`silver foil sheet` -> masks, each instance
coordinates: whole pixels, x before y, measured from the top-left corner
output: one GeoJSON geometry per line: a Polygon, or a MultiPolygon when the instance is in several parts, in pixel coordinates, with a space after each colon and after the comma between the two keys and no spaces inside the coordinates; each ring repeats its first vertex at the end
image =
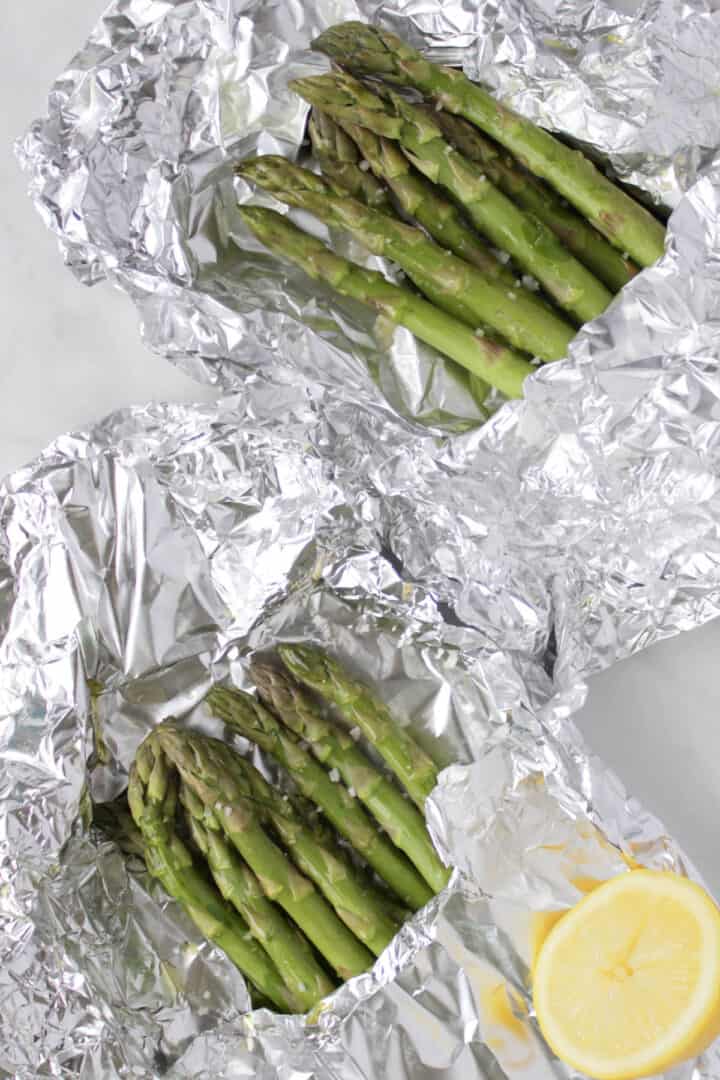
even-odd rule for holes
{"type": "MultiPolygon", "coordinates": [[[[585,883],[626,869],[622,856],[695,874],[664,830],[581,745],[570,718],[583,699],[582,678],[655,640],[720,613],[718,467],[720,189],[715,4],[685,3],[396,3],[116,0],[51,93],[47,118],[34,124],[19,148],[37,205],[81,281],[112,280],[137,302],[146,341],[196,376],[240,392],[209,408],[148,407],[113,416],[88,433],[63,438],[5,485],[0,512],[0,1072],[24,1080],[42,1076],[282,1078],[538,1078],[574,1075],[547,1055],[528,1009],[527,972],[537,914],[575,902],[585,883]],[[620,175],[673,210],[666,257],[631,283],[605,314],[580,333],[566,362],[546,367],[527,383],[526,401],[503,406],[484,427],[462,376],[401,331],[380,340],[366,313],[335,300],[259,248],[239,227],[231,163],[251,151],[298,153],[305,111],[286,91],[287,78],[326,66],[307,46],[320,28],[350,17],[374,18],[494,85],[516,107],[606,156],[620,175]],[[340,989],[318,1027],[247,1010],[244,982],[150,881],[89,826],[89,803],[121,792],[134,750],[150,727],[168,714],[215,731],[200,702],[212,679],[244,682],[250,653],[293,636],[322,640],[367,677],[448,768],[428,810],[433,836],[458,872],[448,890],[410,923],[368,975],[340,989]],[[102,679],[100,756],[88,711],[86,676],[102,679]]],[[[718,1080],[720,1061],[714,1054],[672,1073],[673,1080],[718,1080]]]]}
{"type": "Polygon", "coordinates": [[[631,282],[609,310],[577,336],[570,362],[544,367],[526,385],[526,401],[507,404],[480,430],[436,445],[426,438],[383,462],[375,480],[384,493],[394,549],[410,575],[419,578],[450,600],[461,620],[483,630],[490,642],[552,664],[558,685],[570,684],[664,637],[692,627],[720,614],[718,443],[720,436],[718,236],[720,173],[715,167],[696,183],[672,215],[665,258],[631,282]]]}
{"type": "MultiPolygon", "coordinates": [[[[626,794],[618,780],[585,750],[569,718],[584,698],[581,686],[556,694],[542,666],[489,645],[484,633],[444,622],[434,594],[403,578],[387,545],[375,493],[361,484],[356,458],[344,465],[348,431],[357,456],[371,459],[388,425],[371,410],[333,403],[320,387],[313,396],[260,383],[214,407],[151,407],[118,413],[87,433],[64,437],[4,485],[0,505],[2,519],[0,687],[0,866],[0,1072],[18,1080],[40,1077],[127,1078],[392,1080],[571,1077],[542,1043],[532,1013],[528,974],[542,913],[573,905],[593,882],[627,870],[627,859],[696,875],[659,822],[626,794]],[[406,925],[370,971],[335,992],[317,1025],[250,1008],[243,979],[221,953],[206,944],[157,884],[90,824],[90,806],[123,792],[134,751],[145,734],[166,716],[222,736],[201,701],[211,682],[225,679],[248,687],[247,658],[279,641],[309,639],[325,644],[372,684],[445,769],[427,810],[431,832],[446,861],[457,868],[449,887],[406,925]],[[86,684],[89,675],[104,684],[96,719],[91,721],[86,684]]],[[[720,1057],[714,1052],[671,1073],[674,1080],[714,1080],[720,1073],[720,1057]]]]}
{"type": "MultiPolygon", "coordinates": [[[[116,0],[50,95],[48,117],[35,123],[19,146],[36,205],[59,239],[69,265],[87,283],[105,276],[129,291],[139,306],[146,340],[196,375],[234,388],[248,380],[291,383],[298,374],[332,391],[337,400],[372,406],[392,426],[368,460],[355,459],[384,498],[382,519],[406,573],[430,587],[499,648],[516,650],[550,665],[557,650],[556,677],[567,684],[656,640],[719,614],[717,469],[718,239],[720,232],[720,173],[713,159],[720,141],[715,51],[719,14],[713,2],[522,3],[355,3],[316,0],[300,3],[116,0]],[[598,151],[637,189],[673,208],[666,257],[627,286],[605,314],[580,332],[565,363],[546,366],[527,382],[526,402],[505,407],[483,428],[463,377],[401,329],[378,346],[367,312],[334,299],[287,265],[263,253],[237,221],[236,200],[252,197],[245,185],[232,186],[232,163],[252,151],[298,153],[305,125],[305,109],[286,89],[288,78],[326,63],[307,48],[317,30],[348,16],[380,20],[437,56],[493,83],[521,111],[598,151]],[[470,434],[438,444],[433,436],[469,427],[470,434]]],[[[351,437],[332,442],[332,453],[353,457],[351,437]]]]}
{"type": "Polygon", "coordinates": [[[477,424],[482,415],[461,370],[399,329],[391,336],[362,305],[339,299],[286,262],[270,256],[242,225],[236,205],[254,197],[246,183],[232,181],[233,162],[254,152],[298,155],[305,131],[307,108],[286,86],[291,78],[327,69],[327,60],[308,49],[313,36],[329,25],[350,17],[381,21],[442,60],[458,63],[493,85],[519,110],[605,156],[620,176],[657,201],[673,208],[712,158],[720,141],[716,61],[717,15],[711,2],[673,0],[560,3],[523,0],[439,3],[410,0],[304,0],[287,4],[252,0],[115,0],[50,94],[47,118],[36,121],[18,146],[37,208],[58,236],[67,264],[87,284],[108,277],[136,301],[146,342],[192,374],[233,389],[252,372],[264,373],[286,364],[356,400],[385,400],[401,415],[437,429],[456,431],[477,424]]]}

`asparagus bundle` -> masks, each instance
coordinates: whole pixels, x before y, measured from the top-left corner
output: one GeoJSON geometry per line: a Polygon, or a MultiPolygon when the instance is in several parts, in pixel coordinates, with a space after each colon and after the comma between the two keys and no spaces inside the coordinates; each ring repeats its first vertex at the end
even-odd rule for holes
{"type": "MultiPolygon", "coordinates": [[[[449,873],[435,854],[420,812],[343,731],[323,716],[314,700],[285,671],[261,663],[251,669],[263,696],[273,702],[275,714],[246,692],[213,688],[207,701],[216,714],[282,765],[301,790],[299,795],[283,795],[247,760],[223,741],[164,722],[142,742],[131,769],[127,799],[95,808],[95,821],[130,856],[138,855],[209,940],[218,945],[247,977],[255,1001],[285,1011],[311,1011],[336,985],[319,957],[342,979],[365,972],[393,938],[410,912],[393,898],[385,882],[413,909],[424,904],[447,884],[449,873]],[[337,839],[343,835],[369,867],[356,866],[337,839]],[[326,813],[327,823],[314,821],[317,810],[326,813]],[[384,881],[371,878],[374,869],[384,881]]],[[[385,707],[321,650],[283,646],[287,661],[338,704],[342,713],[358,722],[400,776],[416,802],[434,785],[435,767],[406,731],[395,727],[385,707]]]]}
{"type": "Polygon", "coordinates": [[[178,901],[204,936],[223,950],[264,997],[282,1011],[300,1011],[303,1004],[292,995],[266,952],[250,935],[245,921],[231,908],[197,868],[190,852],[178,835],[175,825],[178,796],[177,776],[154,736],[150,736],[140,747],[130,773],[128,795],[132,816],[143,837],[146,863],[151,874],[160,880],[167,893],[178,901]]]}
{"type": "Polygon", "coordinates": [[[442,111],[433,111],[432,115],[447,138],[467,159],[482,166],[490,180],[521,206],[545,223],[567,246],[572,253],[595,273],[598,278],[615,292],[624,286],[637,272],[637,268],[576,212],[570,208],[548,187],[521,167],[513,158],[502,152],[466,120],[442,111]]]}
{"type": "Polygon", "coordinates": [[[327,721],[312,698],[284,672],[270,665],[255,663],[251,667],[252,677],[263,699],[270,704],[287,728],[306,741],[315,757],[324,764],[337,771],[348,788],[353,790],[399,849],[407,855],[434,891],[438,892],[448,883],[449,872],[436,854],[426,830],[422,815],[386,778],[361,751],[349,733],[327,721]]]}
{"type": "Polygon", "coordinates": [[[501,104],[485,90],[467,78],[462,71],[434,64],[393,33],[357,22],[348,22],[327,30],[313,42],[313,48],[323,52],[355,74],[380,76],[398,85],[418,90],[449,112],[462,116],[502,144],[536,175],[546,180],[622,252],[626,252],[642,266],[649,266],[663,254],[664,229],[652,215],[609,181],[584,155],[567,147],[548,133],[501,104]]]}
{"type": "Polygon", "coordinates": [[[513,345],[547,360],[557,359],[565,355],[575,331],[535,296],[521,288],[509,289],[437,245],[420,230],[369,208],[356,200],[336,195],[320,177],[277,156],[266,156],[243,162],[238,168],[241,175],[251,178],[288,204],[310,211],[327,224],[345,229],[374,254],[389,256],[403,268],[422,290],[429,281],[433,300],[451,314],[475,327],[482,324],[491,326],[513,345]]]}
{"type": "Polygon", "coordinates": [[[238,691],[214,688],[206,699],[212,711],[228,725],[238,731],[276,759],[295,779],[304,795],[320,807],[334,826],[367,861],[382,879],[413,909],[423,906],[432,897],[432,892],[397,848],[379,831],[344,784],[333,782],[327,772],[303,749],[297,736],[252,696],[238,691]]]}
{"type": "Polygon", "coordinates": [[[599,172],[586,158],[503,106],[459,71],[434,64],[390,32],[355,21],[326,30],[312,44],[346,69],[289,84],[314,107],[308,128],[315,156],[326,177],[325,183],[278,158],[263,158],[242,164],[237,171],[265,186],[290,205],[309,210],[330,226],[344,228],[373,252],[387,255],[399,264],[431,304],[334,254],[267,211],[249,207],[240,210],[248,226],[270,250],[288,257],[312,277],[377,310],[467,369],[484,404],[488,383],[510,397],[519,396],[529,368],[517,349],[545,361],[564,357],[575,330],[529,290],[539,287],[578,324],[597,317],[638,270],[631,257],[644,267],[663,254],[664,228],[652,215],[599,172]],[[377,79],[422,93],[434,106],[400,95],[377,79]],[[519,280],[504,263],[505,256],[535,281],[519,280]],[[475,327],[479,346],[456,322],[475,327]],[[373,78],[370,86],[348,73],[373,78]],[[407,222],[418,222],[414,234],[407,222]]]}
{"type": "Polygon", "coordinates": [[[355,142],[330,117],[318,110],[313,110],[308,127],[314,155],[326,177],[344,191],[375,209],[392,213],[392,205],[387,187],[371,174],[360,167],[360,159],[355,142]]]}
{"type": "Polygon", "coordinates": [[[408,290],[390,283],[378,272],[365,269],[331,252],[321,242],[305,233],[274,211],[260,207],[244,206],[240,212],[245,222],[266,247],[296,263],[312,278],[326,282],[342,294],[365,303],[393,322],[406,327],[421,340],[434,347],[512,398],[521,397],[524,378],[534,370],[526,360],[512,349],[473,333],[469,327],[408,290]]]}
{"type": "Polygon", "coordinates": [[[573,257],[551,230],[537,218],[523,211],[490,182],[485,173],[456,150],[446,141],[440,128],[426,109],[392,93],[381,96],[344,72],[294,80],[290,85],[311,104],[328,113],[342,124],[348,121],[368,128],[377,134],[400,142],[413,164],[431,180],[445,188],[464,208],[475,225],[498,247],[508,252],[518,264],[539,281],[558,304],[582,322],[600,315],[612,300],[612,294],[590,271],[573,257]]]}

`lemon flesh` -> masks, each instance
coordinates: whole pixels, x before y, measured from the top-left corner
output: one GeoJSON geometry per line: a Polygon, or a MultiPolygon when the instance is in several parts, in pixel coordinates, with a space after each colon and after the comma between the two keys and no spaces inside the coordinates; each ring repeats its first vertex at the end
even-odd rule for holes
{"type": "Polygon", "coordinates": [[[720,1033],[720,910],[701,887],[674,873],[637,869],[607,881],[578,903],[551,929],[540,950],[534,970],[533,993],[536,1014],[543,1036],[559,1058],[595,1080],[624,1080],[651,1075],[704,1051],[720,1033]]]}

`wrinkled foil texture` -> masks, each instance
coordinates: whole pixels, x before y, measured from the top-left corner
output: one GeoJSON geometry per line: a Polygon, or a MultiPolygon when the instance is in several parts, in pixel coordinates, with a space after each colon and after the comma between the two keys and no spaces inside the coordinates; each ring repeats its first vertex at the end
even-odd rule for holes
{"type": "MultiPolygon", "coordinates": [[[[47,118],[35,122],[18,146],[37,208],[58,237],[68,265],[87,284],[108,277],[137,303],[145,342],[196,376],[232,390],[253,371],[263,373],[286,364],[356,400],[386,399],[397,413],[437,430],[458,431],[478,424],[482,414],[464,372],[401,329],[390,335],[366,308],[309,281],[301,271],[267,253],[240,221],[236,204],[256,197],[243,181],[233,186],[233,162],[252,153],[298,154],[304,135],[307,106],[287,89],[289,79],[327,69],[327,59],[308,50],[312,37],[330,24],[352,17],[382,22],[444,61],[464,64],[469,73],[492,83],[503,97],[527,115],[599,152],[618,174],[654,200],[672,209],[711,161],[720,143],[720,116],[716,56],[719,13],[710,1],[657,0],[635,3],[472,0],[446,3],[405,0],[307,0],[285,4],[254,0],[115,0],[50,94],[47,118]]],[[[651,314],[663,324],[669,313],[657,305],[651,314]]],[[[594,342],[593,359],[603,361],[601,342],[594,342]]]]}
{"type": "Polygon", "coordinates": [[[720,387],[718,365],[720,172],[716,166],[682,199],[671,220],[667,253],[659,263],[636,278],[606,313],[583,331],[572,346],[572,362],[544,367],[526,385],[526,400],[506,405],[481,429],[434,446],[428,438],[403,449],[376,469],[375,481],[385,497],[394,550],[410,576],[421,579],[451,603],[459,619],[480,629],[498,648],[514,650],[554,666],[554,677],[560,687],[604,668],[661,638],[698,625],[720,613],[720,492],[718,482],[720,387]]]}
{"type": "MultiPolygon", "coordinates": [[[[542,666],[525,656],[500,651],[475,629],[445,622],[433,593],[403,578],[389,547],[377,491],[363,482],[357,459],[393,454],[387,421],[374,410],[338,403],[318,384],[311,394],[258,382],[216,406],[151,406],[117,413],[89,432],[61,438],[36,462],[7,480],[0,494],[3,546],[0,564],[0,824],[3,888],[0,894],[0,1072],[10,1077],[156,1078],[384,1080],[572,1077],[544,1046],[532,1014],[528,975],[541,913],[573,905],[590,883],[627,870],[626,858],[697,876],[662,825],[626,794],[617,778],[586,751],[570,717],[585,697],[581,685],[556,693],[542,666]],[[225,679],[248,687],[247,658],[279,641],[301,639],[322,642],[369,681],[445,769],[427,808],[430,830],[445,860],[457,868],[449,887],[408,923],[369,972],[336,991],[317,1026],[250,1008],[243,979],[222,954],[207,944],[144,871],[90,824],[90,803],[110,800],[124,790],[133,753],[146,733],[165,716],[222,736],[201,702],[211,682],[225,679]],[[89,714],[87,677],[103,682],[95,728],[89,714]]],[[[720,1073],[716,1051],[671,1073],[674,1080],[714,1080],[720,1073]]]]}
{"type": "MultiPolygon", "coordinates": [[[[51,93],[48,118],[33,125],[20,148],[35,202],[81,281],[109,278],[137,302],[146,342],[194,375],[239,393],[210,408],[149,407],[115,415],[88,433],[64,438],[5,484],[0,511],[0,921],[0,1070],[10,1076],[331,1078],[573,1077],[541,1044],[528,1004],[527,974],[536,914],[577,901],[583,882],[625,870],[624,855],[696,875],[665,830],[584,747],[569,718],[583,700],[582,678],[651,642],[720,614],[720,508],[717,482],[720,206],[716,5],[695,3],[394,3],[117,0],[51,93]],[[376,19],[485,80],[521,111],[601,152],[621,176],[672,210],[667,256],[635,279],[602,317],[579,333],[567,362],[543,368],[527,384],[526,400],[502,407],[484,427],[462,375],[401,331],[382,343],[366,313],[333,298],[255,245],[238,223],[231,162],[253,151],[297,153],[305,124],[304,108],[285,91],[288,78],[326,66],[307,44],[324,26],[351,17],[376,19]],[[448,768],[428,810],[433,836],[458,873],[447,891],[410,923],[368,975],[341,988],[318,1027],[247,1010],[244,982],[147,878],[89,826],[89,804],[122,792],[133,752],[150,727],[168,714],[215,731],[200,702],[212,679],[246,684],[246,657],[273,641],[301,637],[325,642],[370,680],[448,768]],[[108,761],[97,759],[85,684],[88,674],[105,682],[100,714],[108,761]],[[514,1024],[494,1008],[499,983],[512,988],[514,1024]]],[[[672,1073],[673,1080],[717,1080],[720,1060],[715,1054],[672,1073]]]]}
{"type": "MultiPolygon", "coordinates": [[[[117,0],[51,93],[48,117],[34,124],[19,147],[36,204],[82,281],[108,276],[138,301],[146,340],[195,374],[234,389],[250,378],[290,384],[297,375],[332,390],[339,400],[374,406],[393,426],[396,454],[355,460],[385,497],[384,524],[405,573],[429,586],[493,644],[552,664],[559,684],[569,684],[662,637],[720,614],[719,517],[717,466],[720,184],[717,68],[713,58],[720,14],[715,3],[656,0],[646,3],[432,3],[351,4],[344,0],[285,4],[117,0]],[[232,161],[256,150],[295,154],[302,139],[306,113],[285,87],[289,77],[325,65],[307,46],[316,31],[344,17],[378,19],[446,61],[463,63],[525,113],[601,151],[621,176],[673,209],[666,257],[627,286],[605,314],[578,334],[567,362],[547,366],[527,382],[526,402],[504,406],[482,429],[462,378],[400,329],[378,350],[366,312],[343,306],[290,267],[262,253],[240,227],[234,205],[250,193],[231,179],[232,161]],[[471,432],[439,444],[434,436],[468,426],[471,432]]],[[[341,441],[346,459],[352,459],[351,438],[341,441]]]]}

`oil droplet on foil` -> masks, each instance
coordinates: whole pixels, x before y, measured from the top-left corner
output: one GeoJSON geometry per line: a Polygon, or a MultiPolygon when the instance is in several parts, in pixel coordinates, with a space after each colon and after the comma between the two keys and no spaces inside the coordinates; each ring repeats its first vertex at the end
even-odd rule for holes
{"type": "Polygon", "coordinates": [[[503,1069],[515,1069],[523,1067],[530,1063],[534,1055],[534,1048],[527,1022],[527,1008],[525,1003],[515,990],[504,981],[500,980],[490,984],[481,990],[480,999],[485,1030],[485,1041],[489,1048],[496,1054],[503,1069]]]}

